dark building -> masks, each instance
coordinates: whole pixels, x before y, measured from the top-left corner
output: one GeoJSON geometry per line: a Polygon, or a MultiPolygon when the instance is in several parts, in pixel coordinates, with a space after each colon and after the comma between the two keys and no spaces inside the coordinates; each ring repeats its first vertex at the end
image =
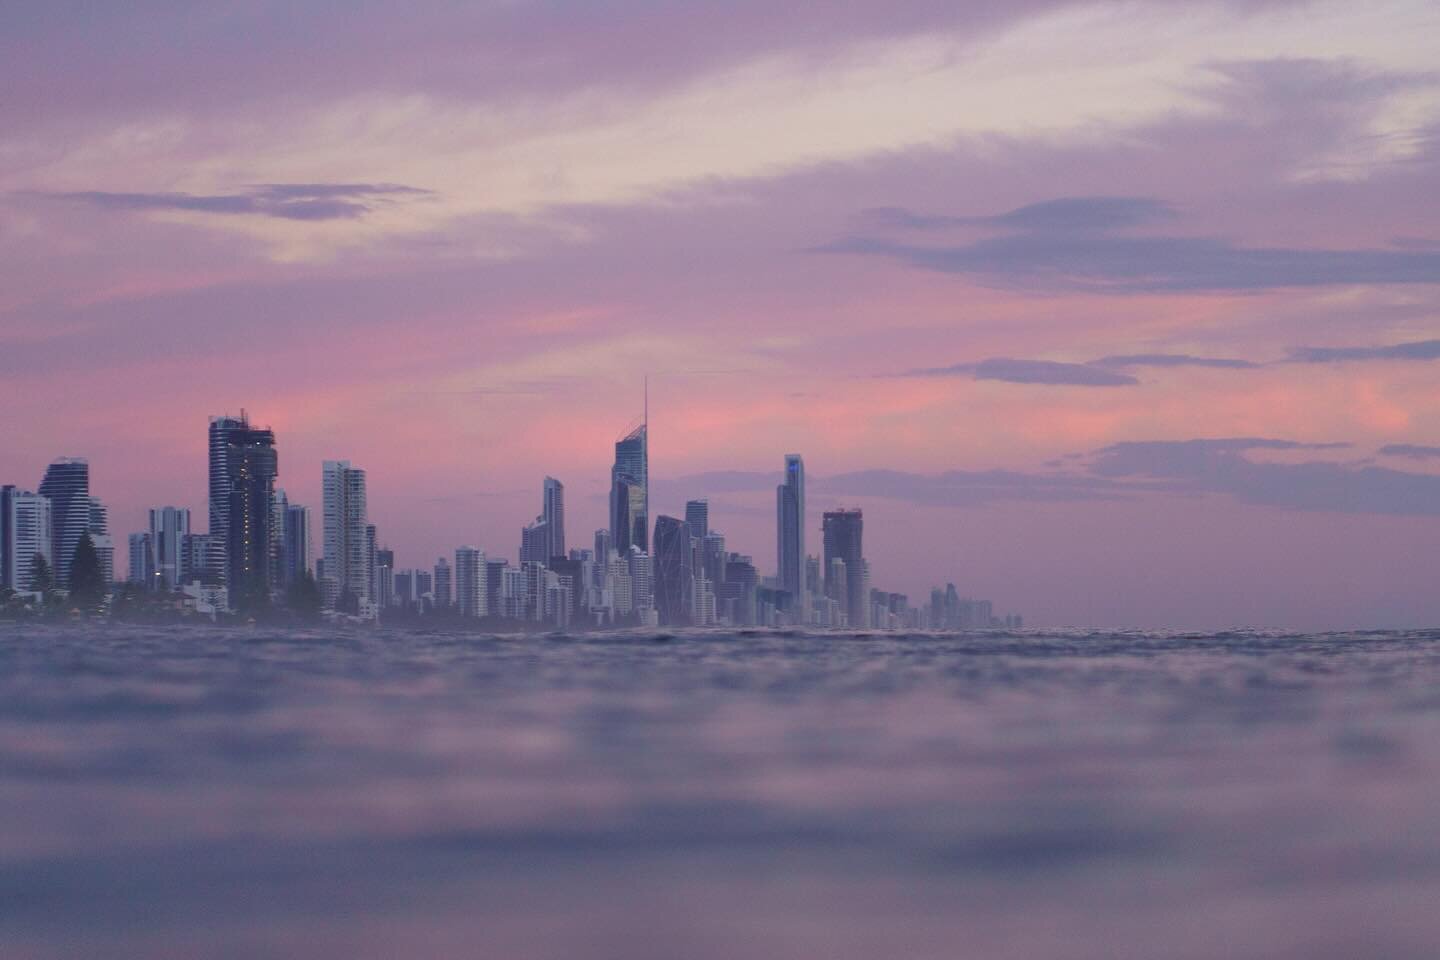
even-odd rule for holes
{"type": "Polygon", "coordinates": [[[701,541],[710,531],[707,499],[698,499],[686,502],[686,523],[693,541],[701,541]]]}
{"type": "Polygon", "coordinates": [[[648,528],[648,426],[644,423],[615,443],[615,460],[612,470],[612,483],[610,499],[610,519],[611,545],[623,556],[628,556],[632,545],[645,552],[649,551],[648,528]]]}
{"type": "Polygon", "coordinates": [[[653,556],[653,588],[654,602],[661,625],[681,626],[690,624],[690,608],[693,591],[692,548],[689,527],[684,521],[669,516],[659,516],[655,528],[655,548],[653,556]]]}
{"type": "Polygon", "coordinates": [[[274,484],[279,464],[271,430],[246,429],[231,432],[227,446],[228,508],[226,520],[224,581],[234,597],[237,591],[268,592],[277,580],[272,545],[275,539],[274,484]]]}
{"type": "Polygon", "coordinates": [[[49,499],[51,506],[51,563],[55,585],[64,587],[69,584],[71,567],[76,548],[90,529],[92,505],[89,489],[89,462],[81,458],[62,458],[53,462],[48,466],[38,490],[39,494],[49,499]]]}
{"type": "Polygon", "coordinates": [[[866,592],[862,537],[863,533],[863,518],[861,510],[842,510],[828,511],[823,514],[824,569],[830,570],[834,559],[843,560],[846,580],[843,596],[849,625],[854,628],[868,626],[868,596],[866,592]]]}
{"type": "Polygon", "coordinates": [[[243,411],[240,417],[212,416],[209,425],[209,554],[205,579],[229,587],[233,593],[244,585],[251,589],[267,588],[276,582],[277,571],[272,546],[279,537],[274,529],[275,481],[278,469],[273,430],[252,427],[243,411]]]}
{"type": "Polygon", "coordinates": [[[485,564],[486,568],[486,578],[485,587],[487,602],[487,609],[489,616],[496,617],[504,615],[503,590],[504,572],[509,564],[504,560],[487,560],[485,564]]]}
{"type": "Polygon", "coordinates": [[[784,482],[777,487],[777,578],[780,587],[798,597],[804,595],[805,551],[804,525],[805,521],[805,481],[803,460],[799,454],[788,454],[785,458],[784,482]]]}

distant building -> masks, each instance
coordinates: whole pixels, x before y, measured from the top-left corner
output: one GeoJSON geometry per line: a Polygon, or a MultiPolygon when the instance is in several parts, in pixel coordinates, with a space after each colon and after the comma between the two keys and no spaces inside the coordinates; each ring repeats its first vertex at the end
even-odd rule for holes
{"type": "Polygon", "coordinates": [[[287,502],[283,513],[280,556],[280,582],[287,586],[300,580],[311,573],[312,557],[311,508],[287,502]]]}
{"type": "Polygon", "coordinates": [[[0,586],[19,592],[31,592],[36,556],[43,557],[54,573],[52,522],[52,501],[40,494],[22,490],[12,485],[0,486],[0,586]]]}
{"type": "Polygon", "coordinates": [[[823,514],[823,527],[824,555],[827,568],[831,568],[834,560],[841,560],[844,565],[843,574],[845,578],[843,596],[837,592],[839,585],[832,585],[830,596],[843,603],[850,628],[862,628],[868,625],[868,591],[862,541],[863,529],[862,510],[842,510],[828,511],[823,514]]]}
{"type": "Polygon", "coordinates": [[[685,518],[692,542],[699,542],[710,532],[709,519],[709,508],[708,499],[689,500],[685,507],[685,518]]]}
{"type": "Polygon", "coordinates": [[[693,592],[692,548],[688,524],[678,519],[662,515],[656,519],[654,543],[655,547],[653,581],[654,603],[662,626],[681,626],[691,622],[691,607],[693,592]]]}
{"type": "Polygon", "coordinates": [[[612,545],[624,556],[628,554],[632,546],[648,553],[648,424],[643,423],[615,443],[615,460],[612,469],[610,505],[610,528],[612,545]]]}
{"type": "Polygon", "coordinates": [[[159,586],[151,535],[147,533],[131,533],[128,539],[128,582],[139,586],[146,590],[155,590],[159,586]]]}
{"type": "Polygon", "coordinates": [[[323,463],[324,566],[321,579],[321,591],[328,607],[358,613],[361,604],[371,601],[371,547],[367,511],[366,473],[363,469],[352,467],[349,461],[327,461],[323,463]]]}
{"type": "Polygon", "coordinates": [[[488,615],[487,569],[484,553],[474,547],[467,546],[456,549],[454,568],[457,604],[461,617],[480,618],[488,615]]]}
{"type": "Polygon", "coordinates": [[[521,543],[519,553],[519,561],[522,565],[529,562],[548,564],[551,539],[549,524],[539,517],[534,522],[527,525],[522,529],[521,543]]]}
{"type": "Polygon", "coordinates": [[[566,556],[564,485],[554,477],[546,476],[543,483],[542,506],[541,518],[547,526],[549,537],[547,559],[566,556]]]}
{"type": "Polygon", "coordinates": [[[68,586],[71,566],[76,548],[90,528],[89,462],[82,458],[62,458],[51,463],[46,471],[38,492],[50,501],[51,545],[49,556],[55,584],[62,588],[68,586]]]}
{"type": "Polygon", "coordinates": [[[784,480],[777,488],[777,578],[779,587],[798,597],[806,596],[805,507],[805,477],[803,459],[799,454],[786,454],[784,480]]]}
{"type": "Polygon", "coordinates": [[[227,586],[231,603],[235,601],[238,589],[268,590],[275,580],[273,562],[275,480],[279,471],[273,431],[252,427],[243,411],[239,418],[226,416],[212,417],[209,425],[210,561],[222,584],[227,586]]]}
{"type": "Polygon", "coordinates": [[[445,557],[439,557],[436,562],[433,573],[433,590],[435,607],[442,609],[450,607],[453,603],[453,578],[452,569],[445,557]]]}
{"type": "Polygon", "coordinates": [[[186,570],[185,555],[185,540],[191,533],[191,515],[188,509],[166,506],[149,510],[149,524],[148,531],[152,561],[153,588],[168,592],[174,591],[184,580],[186,570]]]}

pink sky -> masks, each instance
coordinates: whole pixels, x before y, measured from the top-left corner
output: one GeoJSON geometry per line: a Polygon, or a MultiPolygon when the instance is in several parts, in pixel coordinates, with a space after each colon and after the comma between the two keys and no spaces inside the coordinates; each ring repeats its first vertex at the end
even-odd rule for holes
{"type": "Polygon", "coordinates": [[[0,237],[0,481],[33,487],[54,456],[86,455],[118,536],[141,528],[146,507],[175,503],[204,516],[206,418],[242,408],[277,430],[283,488],[318,509],[321,460],[348,458],[369,471],[372,517],[404,566],[427,566],[463,541],[512,559],[547,472],[567,483],[572,546],[603,523],[612,442],[639,411],[641,375],[651,375],[655,514],[709,494],[714,526],[773,573],[773,491],[785,452],[803,452],[811,478],[812,542],[825,507],[862,504],[875,584],[920,598],[945,581],[1043,625],[1333,627],[1435,625],[1440,615],[1440,76],[1433,64],[1440,9],[1425,0],[1179,3],[815,3],[787,13],[751,0],[678,4],[199,4],[153,1],[98,11],[59,2],[0,13],[0,237]]]}

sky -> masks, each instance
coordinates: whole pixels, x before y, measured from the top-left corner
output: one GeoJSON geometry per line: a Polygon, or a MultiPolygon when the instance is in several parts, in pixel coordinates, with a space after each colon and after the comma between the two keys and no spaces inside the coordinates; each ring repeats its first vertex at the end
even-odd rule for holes
{"type": "Polygon", "coordinates": [[[824,508],[861,506],[874,584],[922,599],[943,582],[1046,626],[1317,629],[1440,624],[1440,8],[1433,0],[1072,3],[1053,0],[814,2],[599,0],[185,2],[48,0],[0,8],[0,480],[33,487],[53,457],[85,455],[119,541],[159,504],[187,505],[204,524],[207,417],[242,410],[276,430],[282,488],[318,511],[322,459],[347,459],[368,471],[371,516],[402,567],[426,566],[464,542],[513,560],[548,473],[566,483],[571,546],[604,524],[612,444],[640,414],[643,375],[650,376],[652,516],[708,494],[713,526],[774,573],[774,490],[787,452],[806,457],[812,553],[824,508]]]}

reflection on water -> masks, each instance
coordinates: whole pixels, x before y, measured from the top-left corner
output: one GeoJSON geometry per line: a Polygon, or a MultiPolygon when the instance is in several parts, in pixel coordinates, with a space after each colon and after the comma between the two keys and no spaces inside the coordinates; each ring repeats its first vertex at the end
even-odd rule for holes
{"type": "Polygon", "coordinates": [[[371,633],[0,627],[0,957],[793,958],[1434,958],[1440,945],[1440,633],[1305,635],[992,634],[897,637],[753,633],[524,638],[371,633]]]}

